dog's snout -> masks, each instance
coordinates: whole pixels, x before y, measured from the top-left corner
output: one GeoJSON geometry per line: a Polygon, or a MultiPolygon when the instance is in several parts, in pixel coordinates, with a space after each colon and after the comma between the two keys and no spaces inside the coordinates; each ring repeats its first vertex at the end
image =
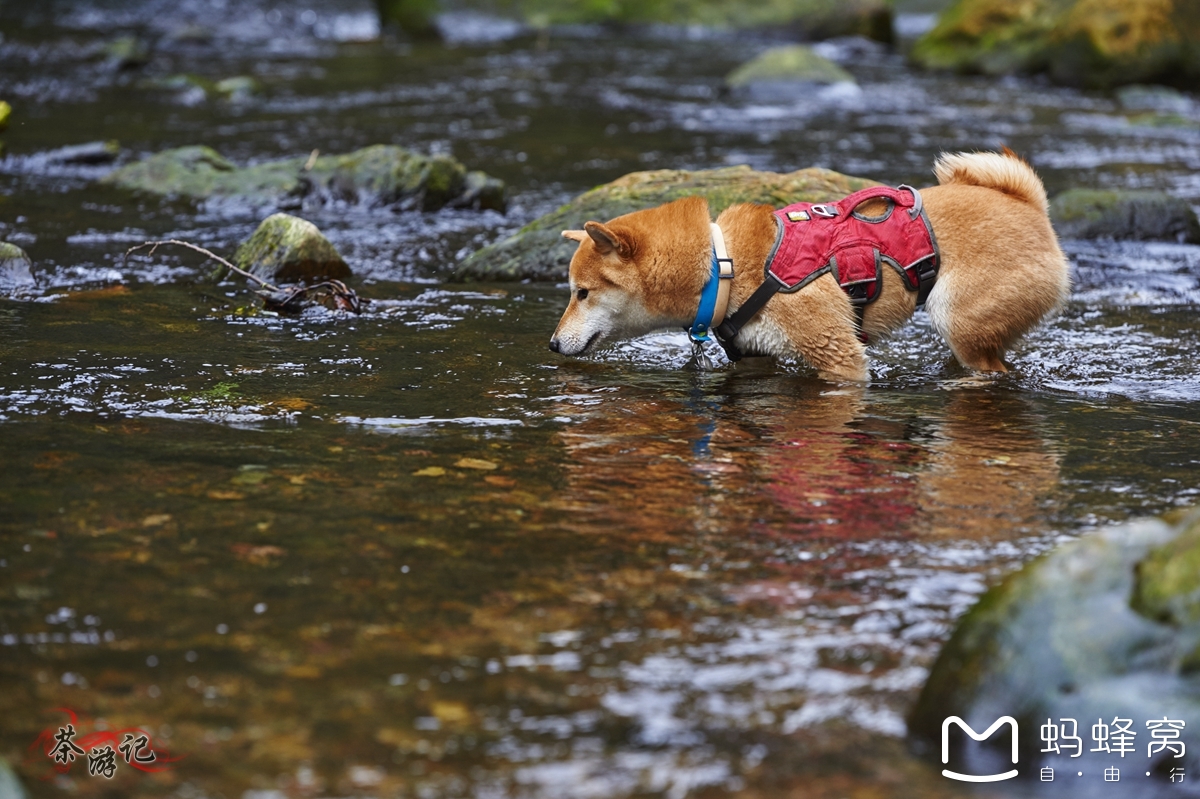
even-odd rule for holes
{"type": "Polygon", "coordinates": [[[555,337],[550,340],[549,345],[549,349],[553,352],[557,353],[560,352],[560,344],[558,339],[555,337]]]}

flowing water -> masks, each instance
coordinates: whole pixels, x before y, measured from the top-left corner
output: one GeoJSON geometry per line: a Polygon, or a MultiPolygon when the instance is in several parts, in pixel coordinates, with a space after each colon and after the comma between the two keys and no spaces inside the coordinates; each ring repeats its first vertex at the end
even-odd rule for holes
{"type": "Polygon", "coordinates": [[[1182,108],[1191,125],[1152,128],[1131,122],[1110,96],[1053,87],[1035,79],[994,80],[914,74],[897,54],[854,40],[820,46],[857,76],[860,86],[754,105],[723,94],[721,77],[771,40],[676,28],[629,33],[583,27],[535,35],[462,14],[449,20],[455,46],[378,42],[369,6],[143,1],[0,6],[0,92],[16,109],[0,171],[0,237],[23,246],[37,262],[38,290],[0,301],[0,749],[34,796],[306,797],[944,796],[949,784],[906,750],[904,717],[952,624],[985,588],[1037,554],[1099,526],[1197,501],[1200,247],[1067,241],[1076,290],[1064,312],[1017,347],[1005,377],[975,377],[953,365],[921,314],[894,340],[874,347],[870,387],[827,385],[799,366],[751,364],[692,372],[682,334],[660,334],[570,362],[545,350],[567,294],[563,285],[444,283],[457,260],[589,187],[633,170],[747,164],[780,172],[815,164],[895,183],[927,184],[938,151],[1010,146],[1032,158],[1053,193],[1075,185],[1161,188],[1200,203],[1200,106],[1182,108]],[[54,164],[54,147],[117,137],[124,162],[166,147],[205,143],[239,163],[388,142],[448,154],[510,182],[510,212],[405,212],[331,205],[309,215],[347,256],[371,305],[361,317],[314,308],[295,318],[260,314],[242,284],[210,284],[200,258],[182,250],[121,259],[126,247],[173,235],[228,254],[269,210],[233,203],[199,205],[128,195],[93,183],[111,167],[54,164]],[[121,764],[110,783],[77,763],[60,775],[33,742],[65,721],[74,710],[80,731],[144,728],[172,768],[147,775],[121,764]],[[263,88],[244,102],[151,87],[148,77],[253,75],[263,88]],[[118,71],[92,55],[95,44],[134,29],[157,45],[143,69],[118,71]]]}

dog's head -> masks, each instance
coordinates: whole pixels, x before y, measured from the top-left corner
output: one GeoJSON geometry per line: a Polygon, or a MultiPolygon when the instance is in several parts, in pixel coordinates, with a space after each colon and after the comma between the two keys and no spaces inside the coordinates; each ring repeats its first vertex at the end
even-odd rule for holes
{"type": "Polygon", "coordinates": [[[708,210],[704,198],[688,198],[655,208],[631,213],[604,224],[590,221],[580,230],[563,230],[562,236],[579,243],[569,268],[570,301],[549,344],[552,351],[571,356],[584,355],[605,339],[629,338],[687,322],[683,316],[694,311],[699,288],[690,262],[696,260],[695,248],[702,262],[708,247],[708,210]]]}

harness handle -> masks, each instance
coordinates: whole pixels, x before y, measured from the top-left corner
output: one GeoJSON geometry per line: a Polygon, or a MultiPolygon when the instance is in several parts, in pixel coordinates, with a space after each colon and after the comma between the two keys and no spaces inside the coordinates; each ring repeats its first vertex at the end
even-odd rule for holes
{"type": "Polygon", "coordinates": [[[847,216],[851,216],[858,206],[873,199],[887,199],[896,206],[907,209],[910,219],[916,219],[923,211],[923,201],[918,190],[904,183],[895,188],[884,186],[871,187],[854,193],[840,201],[836,205],[847,209],[847,216]]]}

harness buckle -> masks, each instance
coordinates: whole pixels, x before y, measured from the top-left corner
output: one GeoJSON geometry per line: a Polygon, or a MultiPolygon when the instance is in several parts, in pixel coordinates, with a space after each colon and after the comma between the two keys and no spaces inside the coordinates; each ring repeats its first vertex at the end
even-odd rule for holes
{"type": "Polygon", "coordinates": [[[838,209],[833,206],[825,204],[815,204],[809,207],[812,214],[826,218],[833,218],[838,216],[838,209]]]}
{"type": "Polygon", "coordinates": [[[916,304],[919,308],[925,304],[936,282],[938,271],[938,266],[935,260],[930,259],[917,266],[915,270],[918,284],[916,304]]]}

